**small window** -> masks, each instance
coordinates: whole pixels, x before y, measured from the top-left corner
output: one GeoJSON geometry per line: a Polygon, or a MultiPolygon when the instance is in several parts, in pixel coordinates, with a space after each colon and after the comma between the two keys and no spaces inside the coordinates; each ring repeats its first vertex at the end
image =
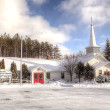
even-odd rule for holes
{"type": "Polygon", "coordinates": [[[50,79],[50,72],[48,72],[46,73],[47,79],[50,79]]]}
{"type": "Polygon", "coordinates": [[[102,70],[99,70],[99,74],[102,74],[102,70]]]}
{"type": "Polygon", "coordinates": [[[61,72],[61,79],[64,79],[64,72],[61,72]]]}

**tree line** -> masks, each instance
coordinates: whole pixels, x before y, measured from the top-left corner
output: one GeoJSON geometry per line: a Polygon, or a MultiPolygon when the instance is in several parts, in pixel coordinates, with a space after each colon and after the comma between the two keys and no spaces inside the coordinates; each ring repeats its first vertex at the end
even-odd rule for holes
{"type": "MultiPolygon", "coordinates": [[[[58,45],[54,45],[48,42],[40,42],[36,39],[37,40],[33,40],[29,37],[27,36],[22,40],[23,44],[23,57],[32,58],[47,58],[47,56],[52,59],[57,59],[61,58],[61,55],[58,45]]],[[[21,55],[21,38],[19,34],[18,33],[13,36],[10,36],[9,34],[3,33],[5,34],[0,35],[0,56],[7,57],[20,57],[21,55]]]]}

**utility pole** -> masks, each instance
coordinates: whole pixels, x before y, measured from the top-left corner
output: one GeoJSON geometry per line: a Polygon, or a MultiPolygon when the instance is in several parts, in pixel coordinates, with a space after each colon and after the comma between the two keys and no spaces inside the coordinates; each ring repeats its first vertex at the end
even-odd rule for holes
{"type": "Polygon", "coordinates": [[[21,60],[20,65],[21,69],[20,67],[21,70],[20,79],[20,85],[22,85],[22,35],[21,37],[21,60]]]}

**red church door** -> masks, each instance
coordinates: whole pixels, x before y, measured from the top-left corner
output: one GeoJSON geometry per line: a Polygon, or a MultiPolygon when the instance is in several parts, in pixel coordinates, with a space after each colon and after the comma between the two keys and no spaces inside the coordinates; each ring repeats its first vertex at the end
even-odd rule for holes
{"type": "Polygon", "coordinates": [[[44,73],[34,73],[34,83],[39,83],[44,84],[44,73]]]}

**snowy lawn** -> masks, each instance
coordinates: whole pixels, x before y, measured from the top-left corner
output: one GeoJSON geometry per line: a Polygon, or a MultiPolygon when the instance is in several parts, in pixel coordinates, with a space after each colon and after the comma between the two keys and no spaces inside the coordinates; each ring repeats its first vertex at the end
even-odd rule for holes
{"type": "Polygon", "coordinates": [[[25,85],[21,86],[17,85],[0,85],[0,110],[110,110],[110,86],[108,86],[109,84],[86,84],[88,83],[80,84],[75,84],[59,82],[55,82],[53,83],[41,85],[25,85]]]}

